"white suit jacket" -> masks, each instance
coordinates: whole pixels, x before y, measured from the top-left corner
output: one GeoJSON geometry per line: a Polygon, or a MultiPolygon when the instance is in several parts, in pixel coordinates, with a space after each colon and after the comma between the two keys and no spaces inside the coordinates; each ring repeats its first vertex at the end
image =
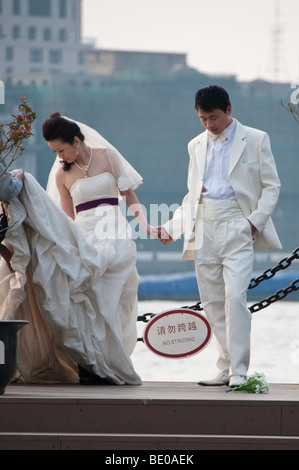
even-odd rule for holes
{"type": "MultiPolygon", "coordinates": [[[[236,120],[236,128],[230,160],[229,173],[229,180],[239,204],[245,217],[256,227],[257,231],[254,236],[254,249],[281,249],[282,247],[271,218],[273,212],[277,203],[281,186],[271,148],[269,136],[265,132],[244,126],[236,120]]],[[[202,191],[206,164],[208,137],[208,131],[205,131],[190,142],[188,148],[190,159],[188,182],[188,192],[181,206],[175,213],[173,219],[163,226],[175,241],[184,233],[185,237],[183,259],[194,259],[194,236],[200,200],[202,191]]]]}

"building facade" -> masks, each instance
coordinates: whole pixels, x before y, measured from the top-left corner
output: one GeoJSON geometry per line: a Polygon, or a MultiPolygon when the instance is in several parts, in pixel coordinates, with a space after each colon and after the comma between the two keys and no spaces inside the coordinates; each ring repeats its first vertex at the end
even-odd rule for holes
{"type": "Polygon", "coordinates": [[[81,22],[83,0],[0,0],[0,79],[7,85],[27,85],[34,84],[39,85],[57,82],[72,84],[96,83],[94,78],[99,77],[129,78],[139,73],[163,73],[176,67],[187,67],[186,60],[186,54],[162,53],[95,49],[95,41],[82,39],[81,22]]]}
{"type": "Polygon", "coordinates": [[[133,51],[95,49],[87,52],[86,57],[86,70],[89,75],[107,76],[116,75],[129,74],[135,71],[147,73],[150,72],[159,73],[171,70],[177,67],[187,67],[186,58],[186,54],[174,53],[151,52],[133,51]]]}
{"type": "Polygon", "coordinates": [[[86,47],[81,41],[81,0],[0,0],[0,78],[7,83],[17,84],[46,83],[54,75],[67,74],[71,75],[85,72],[85,55],[86,47]]]}

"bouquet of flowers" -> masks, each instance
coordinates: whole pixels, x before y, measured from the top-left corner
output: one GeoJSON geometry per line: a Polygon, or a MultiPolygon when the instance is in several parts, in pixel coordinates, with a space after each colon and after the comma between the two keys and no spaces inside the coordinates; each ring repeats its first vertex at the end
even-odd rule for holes
{"type": "Polygon", "coordinates": [[[268,394],[269,392],[269,385],[266,379],[264,374],[256,372],[248,378],[246,382],[247,383],[242,384],[239,386],[232,389],[233,392],[251,393],[260,394],[268,394]]]}

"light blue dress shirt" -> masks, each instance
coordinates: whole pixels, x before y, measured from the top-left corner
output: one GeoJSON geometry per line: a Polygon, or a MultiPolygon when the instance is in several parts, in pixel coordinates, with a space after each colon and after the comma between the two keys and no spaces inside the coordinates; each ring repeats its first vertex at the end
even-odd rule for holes
{"type": "Polygon", "coordinates": [[[236,198],[232,187],[229,181],[229,167],[232,148],[236,127],[236,121],[235,120],[225,129],[226,135],[226,140],[223,141],[220,136],[214,140],[209,136],[208,140],[207,157],[202,195],[203,198],[236,200],[236,198]]]}

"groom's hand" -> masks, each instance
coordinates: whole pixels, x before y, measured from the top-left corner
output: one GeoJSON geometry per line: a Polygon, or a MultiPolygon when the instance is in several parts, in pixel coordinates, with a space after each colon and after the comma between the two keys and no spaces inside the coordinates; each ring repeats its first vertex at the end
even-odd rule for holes
{"type": "Polygon", "coordinates": [[[158,236],[161,241],[164,245],[168,245],[169,243],[173,241],[172,237],[168,234],[164,227],[160,226],[158,228],[158,236]]]}

